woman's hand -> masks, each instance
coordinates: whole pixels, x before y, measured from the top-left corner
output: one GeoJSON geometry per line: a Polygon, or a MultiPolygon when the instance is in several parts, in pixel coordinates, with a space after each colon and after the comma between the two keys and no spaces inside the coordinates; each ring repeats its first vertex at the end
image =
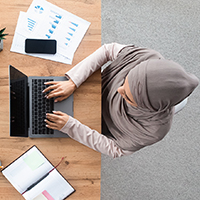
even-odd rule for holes
{"type": "Polygon", "coordinates": [[[47,120],[46,118],[45,121],[47,124],[46,126],[51,129],[61,130],[62,128],[67,122],[69,118],[70,117],[66,114],[60,111],[53,111],[53,115],[52,113],[47,113],[46,116],[47,120]]]}
{"type": "Polygon", "coordinates": [[[56,81],[46,82],[45,85],[51,85],[48,87],[44,90],[43,89],[43,93],[49,92],[45,97],[49,99],[50,98],[56,97],[55,102],[61,101],[67,98],[75,91],[76,87],[76,86],[72,80],[70,79],[66,81],[56,81]],[[53,91],[50,91],[51,90],[53,91]]]}

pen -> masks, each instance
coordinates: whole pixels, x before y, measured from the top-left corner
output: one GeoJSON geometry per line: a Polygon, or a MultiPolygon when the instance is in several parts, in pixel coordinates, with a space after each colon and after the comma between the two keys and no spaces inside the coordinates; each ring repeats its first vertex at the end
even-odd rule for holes
{"type": "Polygon", "coordinates": [[[27,188],[26,192],[30,190],[41,181],[49,175],[49,173],[48,173],[45,175],[37,181],[27,188]]]}
{"type": "Polygon", "coordinates": [[[41,178],[30,186],[22,193],[22,195],[26,192],[30,190],[41,181],[48,176],[50,172],[49,172],[41,178]]]}

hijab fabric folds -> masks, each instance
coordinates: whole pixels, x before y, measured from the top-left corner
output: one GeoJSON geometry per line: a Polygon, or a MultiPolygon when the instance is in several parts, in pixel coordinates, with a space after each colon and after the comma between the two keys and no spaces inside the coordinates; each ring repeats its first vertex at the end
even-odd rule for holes
{"type": "Polygon", "coordinates": [[[174,109],[174,106],[191,94],[198,84],[198,79],[193,75],[186,72],[181,66],[174,62],[167,60],[159,53],[151,49],[135,47],[136,46],[127,46],[120,51],[116,60],[111,63],[102,73],[102,111],[103,119],[109,131],[109,135],[105,133],[108,137],[112,138],[121,149],[131,151],[136,151],[148,145],[154,144],[162,139],[167,133],[171,127],[174,109]],[[131,92],[136,103],[137,107],[132,106],[124,100],[117,90],[123,83],[127,75],[128,81],[131,92]]]}

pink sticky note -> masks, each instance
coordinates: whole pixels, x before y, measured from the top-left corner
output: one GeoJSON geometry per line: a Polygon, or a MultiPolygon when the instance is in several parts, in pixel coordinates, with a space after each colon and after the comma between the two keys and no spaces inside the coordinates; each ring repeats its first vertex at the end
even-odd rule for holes
{"type": "Polygon", "coordinates": [[[41,193],[49,200],[54,200],[52,196],[45,190],[41,193]]]}

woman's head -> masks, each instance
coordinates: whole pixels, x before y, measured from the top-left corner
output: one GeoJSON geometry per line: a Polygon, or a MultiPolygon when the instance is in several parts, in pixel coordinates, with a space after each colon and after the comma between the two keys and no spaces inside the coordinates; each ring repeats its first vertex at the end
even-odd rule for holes
{"type": "Polygon", "coordinates": [[[113,61],[104,71],[102,75],[102,112],[103,118],[110,132],[109,137],[113,138],[119,147],[125,150],[135,151],[159,141],[165,136],[170,129],[172,122],[174,110],[173,106],[180,102],[190,94],[198,84],[198,80],[196,77],[185,72],[183,68],[174,62],[166,60],[160,53],[150,49],[132,46],[128,46],[121,50],[116,60],[113,61]],[[136,106],[130,104],[130,99],[132,104],[135,100],[136,106]]]}
{"type": "Polygon", "coordinates": [[[141,63],[130,71],[128,75],[128,81],[131,93],[137,105],[141,107],[155,110],[164,110],[173,106],[174,106],[190,95],[193,90],[195,89],[199,82],[197,78],[192,74],[188,73],[178,64],[172,61],[164,59],[152,59],[141,63]]]}

